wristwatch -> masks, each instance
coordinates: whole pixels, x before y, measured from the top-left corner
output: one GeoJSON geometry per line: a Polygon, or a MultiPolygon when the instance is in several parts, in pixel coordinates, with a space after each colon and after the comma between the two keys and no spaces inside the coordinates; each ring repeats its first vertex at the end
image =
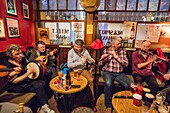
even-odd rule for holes
{"type": "Polygon", "coordinates": [[[100,0],[80,0],[80,3],[84,10],[88,12],[93,12],[98,8],[100,4],[100,0]]]}

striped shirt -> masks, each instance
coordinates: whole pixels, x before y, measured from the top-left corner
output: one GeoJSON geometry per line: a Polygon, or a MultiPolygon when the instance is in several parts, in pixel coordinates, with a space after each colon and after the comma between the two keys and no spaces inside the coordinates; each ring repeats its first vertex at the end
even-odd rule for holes
{"type": "Polygon", "coordinates": [[[99,62],[99,66],[102,66],[102,70],[105,71],[114,72],[118,73],[123,72],[124,67],[127,67],[128,65],[128,59],[126,54],[126,50],[124,49],[119,50],[118,54],[117,52],[118,57],[120,60],[120,62],[118,62],[114,57],[113,59],[113,55],[109,55],[108,53],[108,55],[105,59],[103,56],[107,54],[109,50],[110,51],[111,51],[111,47],[106,49],[103,51],[103,53],[101,57],[101,60],[99,62]]]}

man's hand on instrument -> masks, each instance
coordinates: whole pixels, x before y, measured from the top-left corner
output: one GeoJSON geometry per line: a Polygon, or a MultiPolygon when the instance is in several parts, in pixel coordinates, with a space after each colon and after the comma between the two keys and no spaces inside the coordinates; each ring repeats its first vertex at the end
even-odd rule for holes
{"type": "Polygon", "coordinates": [[[14,66],[13,71],[10,72],[9,75],[11,77],[20,73],[22,69],[21,67],[15,67],[14,66]]]}
{"type": "Polygon", "coordinates": [[[11,76],[11,77],[20,73],[22,69],[21,67],[16,67],[12,69],[14,70],[10,72],[9,76],[11,76]]]}
{"type": "Polygon", "coordinates": [[[170,80],[170,74],[166,74],[163,76],[165,80],[170,80]]]}
{"type": "Polygon", "coordinates": [[[52,56],[54,55],[54,51],[52,51],[49,53],[51,57],[52,56]]]}
{"type": "Polygon", "coordinates": [[[156,61],[158,58],[158,56],[157,55],[153,55],[152,60],[152,61],[156,61]]]}
{"type": "Polygon", "coordinates": [[[95,63],[95,60],[92,58],[88,59],[91,61],[89,62],[95,63]]]}
{"type": "Polygon", "coordinates": [[[28,75],[32,73],[35,73],[35,68],[33,67],[29,68],[27,71],[28,75]]]}
{"type": "Polygon", "coordinates": [[[116,59],[118,59],[118,55],[116,54],[115,50],[111,51],[108,51],[109,54],[114,55],[112,56],[116,59]]]}

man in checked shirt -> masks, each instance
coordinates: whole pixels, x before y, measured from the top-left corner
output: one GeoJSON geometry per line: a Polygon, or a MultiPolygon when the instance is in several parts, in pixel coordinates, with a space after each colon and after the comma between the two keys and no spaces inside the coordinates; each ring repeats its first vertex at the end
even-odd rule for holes
{"type": "Polygon", "coordinates": [[[115,37],[112,39],[112,43],[111,47],[107,48],[104,50],[99,62],[99,65],[102,66],[102,76],[104,80],[104,85],[105,103],[106,109],[105,113],[111,113],[112,111],[112,101],[113,91],[114,83],[113,85],[113,80],[115,80],[125,88],[125,90],[129,90],[130,88],[131,81],[123,72],[124,67],[127,67],[128,65],[128,57],[127,59],[125,48],[124,50],[121,46],[122,41],[121,37],[115,37]]]}

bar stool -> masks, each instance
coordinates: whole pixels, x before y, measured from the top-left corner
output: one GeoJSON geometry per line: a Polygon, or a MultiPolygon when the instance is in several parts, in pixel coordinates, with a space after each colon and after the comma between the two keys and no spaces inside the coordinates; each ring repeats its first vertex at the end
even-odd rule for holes
{"type": "Polygon", "coordinates": [[[73,109],[71,113],[94,113],[94,112],[91,108],[87,107],[78,107],[74,109],[73,109]]]}

